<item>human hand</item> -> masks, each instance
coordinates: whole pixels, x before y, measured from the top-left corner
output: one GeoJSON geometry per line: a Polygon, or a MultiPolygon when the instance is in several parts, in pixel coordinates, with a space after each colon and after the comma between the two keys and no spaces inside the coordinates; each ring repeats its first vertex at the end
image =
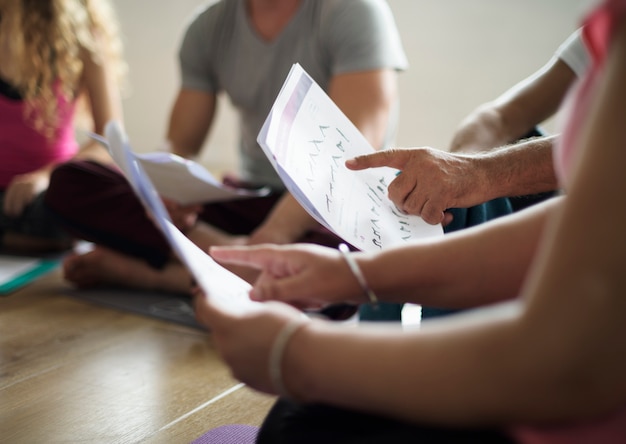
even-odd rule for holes
{"type": "MultiPolygon", "coordinates": [[[[303,327],[307,321],[301,312],[284,304],[272,302],[261,304],[245,312],[225,312],[216,307],[211,305],[201,292],[197,291],[194,296],[194,304],[196,317],[200,323],[206,326],[210,329],[214,344],[223,359],[231,369],[235,378],[258,390],[272,394],[284,395],[286,393],[278,393],[282,387],[277,387],[270,374],[270,354],[280,332],[289,324],[293,322],[302,322],[303,327]]],[[[279,360],[272,365],[281,366],[283,358],[279,360]]],[[[284,386],[284,381],[279,382],[284,386]]]]}
{"type": "Polygon", "coordinates": [[[189,205],[182,205],[175,201],[166,198],[162,198],[164,205],[168,212],[173,223],[178,229],[184,233],[195,225],[199,214],[202,210],[203,206],[199,204],[189,205]]]}
{"type": "Polygon", "coordinates": [[[249,247],[212,247],[208,252],[218,262],[250,267],[261,271],[250,293],[251,299],[258,301],[278,300],[302,309],[318,309],[328,305],[343,302],[361,303],[366,302],[363,292],[340,253],[333,249],[311,244],[282,245],[264,245],[249,247]]]}
{"type": "Polygon", "coordinates": [[[491,104],[486,104],[480,107],[463,119],[452,138],[449,151],[455,153],[461,152],[468,153],[475,153],[504,145],[510,142],[510,138],[506,133],[501,115],[491,104]]]}
{"type": "Polygon", "coordinates": [[[50,174],[49,169],[44,169],[29,173],[15,176],[9,184],[5,192],[4,199],[4,206],[3,211],[7,216],[16,217],[21,215],[25,207],[31,203],[39,194],[47,189],[49,184],[50,174]]]}
{"type": "Polygon", "coordinates": [[[345,162],[348,168],[354,170],[386,166],[399,169],[401,173],[388,185],[388,196],[398,209],[406,213],[419,216],[429,224],[449,224],[452,220],[452,214],[445,211],[450,208],[467,207],[483,202],[480,192],[482,181],[478,168],[475,168],[471,157],[458,154],[453,154],[427,147],[421,148],[391,149],[356,157],[345,162]]]}

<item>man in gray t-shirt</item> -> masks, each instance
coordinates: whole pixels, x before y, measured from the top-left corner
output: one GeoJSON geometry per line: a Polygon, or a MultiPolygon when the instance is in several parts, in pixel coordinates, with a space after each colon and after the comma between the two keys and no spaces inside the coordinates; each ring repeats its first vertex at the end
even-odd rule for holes
{"type": "MultiPolygon", "coordinates": [[[[256,141],[257,135],[292,65],[299,62],[371,143],[376,148],[388,147],[394,135],[398,108],[397,73],[408,66],[396,26],[388,4],[382,0],[223,0],[213,2],[196,12],[187,26],[180,50],[181,85],[171,113],[167,136],[172,152],[187,158],[198,155],[214,121],[218,94],[225,92],[239,113],[241,167],[237,183],[270,186],[274,192],[268,197],[206,205],[196,224],[196,209],[182,208],[170,202],[170,213],[189,237],[204,250],[216,244],[286,243],[304,241],[336,246],[341,240],[325,230],[288,194],[256,141]]],[[[171,252],[126,183],[117,172],[100,165],[67,165],[54,179],[66,183],[74,199],[81,202],[82,213],[60,214],[78,236],[107,247],[82,255],[76,255],[66,261],[67,278],[80,286],[114,282],[140,288],[190,291],[190,276],[179,263],[170,260],[171,252]],[[106,214],[118,214],[124,208],[124,223],[107,219],[106,214]]],[[[244,278],[252,280],[256,273],[232,269],[244,278]]]]}
{"type": "MultiPolygon", "coordinates": [[[[363,123],[379,125],[374,136],[369,139],[377,149],[389,143],[396,116],[391,114],[395,98],[390,94],[385,96],[384,88],[393,87],[394,76],[384,72],[403,69],[407,64],[391,12],[385,2],[377,0],[305,0],[292,2],[293,14],[279,32],[278,26],[265,32],[253,18],[255,2],[240,0],[227,0],[215,3],[199,11],[188,26],[179,54],[182,75],[181,94],[196,94],[211,102],[218,93],[225,92],[240,115],[240,151],[242,167],[241,179],[256,185],[269,185],[276,189],[283,189],[283,185],[256,141],[258,133],[292,65],[299,62],[308,73],[348,113],[354,112],[360,101],[363,123]],[[392,127],[373,121],[379,117],[392,127]],[[359,79],[360,85],[349,84],[359,79]],[[386,132],[384,139],[381,132],[386,132]]],[[[185,155],[196,154],[200,148],[198,144],[179,146],[174,133],[170,138],[176,152],[185,155]]],[[[204,110],[207,118],[202,127],[210,126],[211,111],[204,110]]],[[[175,113],[186,113],[176,107],[175,113]]],[[[175,116],[171,126],[178,125],[175,116]]]]}

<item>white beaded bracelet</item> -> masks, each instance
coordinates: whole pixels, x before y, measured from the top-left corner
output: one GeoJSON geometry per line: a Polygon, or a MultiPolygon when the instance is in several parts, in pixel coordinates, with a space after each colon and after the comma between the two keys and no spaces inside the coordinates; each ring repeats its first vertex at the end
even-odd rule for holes
{"type": "Polygon", "coordinates": [[[376,307],[378,303],[378,299],[376,295],[367,283],[361,270],[358,265],[354,259],[351,255],[348,247],[345,243],[341,243],[338,248],[349,267],[351,271],[357,280],[362,289],[372,304],[374,304],[376,307]]]}
{"type": "Polygon", "coordinates": [[[289,341],[296,331],[306,323],[308,318],[303,314],[303,317],[294,319],[288,322],[280,331],[274,340],[269,356],[269,374],[270,380],[275,391],[281,397],[289,399],[294,399],[290,394],[284,383],[282,375],[282,364],[284,352],[289,341]]]}

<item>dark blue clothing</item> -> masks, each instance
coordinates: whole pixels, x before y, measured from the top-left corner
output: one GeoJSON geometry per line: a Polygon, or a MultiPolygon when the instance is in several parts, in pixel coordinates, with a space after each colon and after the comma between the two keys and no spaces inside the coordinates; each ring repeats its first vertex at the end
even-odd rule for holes
{"type": "MultiPolygon", "coordinates": [[[[480,224],[504,215],[511,214],[513,210],[510,200],[507,198],[498,198],[482,204],[468,208],[456,208],[447,210],[453,214],[453,219],[451,223],[444,228],[444,233],[452,232],[480,224]]],[[[400,321],[403,304],[389,303],[382,303],[375,307],[370,304],[362,305],[359,309],[359,316],[362,321],[400,321]]],[[[434,307],[428,307],[422,306],[422,318],[425,319],[431,317],[438,316],[455,312],[456,310],[441,309],[434,307]]]]}

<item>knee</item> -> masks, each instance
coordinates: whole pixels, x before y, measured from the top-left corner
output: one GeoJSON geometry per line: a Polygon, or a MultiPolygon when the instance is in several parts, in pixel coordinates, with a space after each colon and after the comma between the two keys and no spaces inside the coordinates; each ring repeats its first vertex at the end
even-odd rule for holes
{"type": "Polygon", "coordinates": [[[103,191],[110,190],[113,183],[124,183],[124,178],[117,171],[93,161],[85,160],[77,160],[61,164],[54,169],[51,175],[48,189],[45,196],[45,205],[55,212],[62,213],[69,208],[74,209],[83,204],[87,204],[96,196],[103,191]]]}
{"type": "Polygon", "coordinates": [[[45,205],[50,208],[56,211],[65,207],[71,199],[74,190],[81,187],[79,185],[80,167],[74,161],[61,164],[54,169],[51,174],[48,189],[45,195],[45,205]]]}

